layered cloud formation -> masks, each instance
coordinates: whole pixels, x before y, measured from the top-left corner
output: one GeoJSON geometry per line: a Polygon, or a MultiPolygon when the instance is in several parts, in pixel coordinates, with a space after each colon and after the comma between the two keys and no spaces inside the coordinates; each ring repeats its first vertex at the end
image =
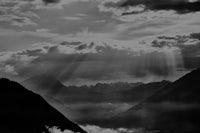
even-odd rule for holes
{"type": "Polygon", "coordinates": [[[0,62],[1,70],[10,69],[2,73],[9,75],[14,74],[24,78],[33,76],[37,74],[49,74],[59,79],[64,82],[70,82],[79,83],[84,81],[85,83],[95,81],[105,81],[109,82],[122,80],[127,81],[142,79],[145,81],[144,79],[152,77],[152,79],[161,78],[161,79],[166,78],[175,74],[179,68],[183,68],[182,59],[182,54],[179,48],[175,47],[169,48],[165,47],[163,48],[153,47],[150,45],[135,44],[132,48],[132,43],[128,44],[122,42],[119,44],[111,44],[98,41],[80,42],[73,41],[71,42],[64,42],[60,44],[39,44],[35,45],[35,48],[25,50],[16,52],[2,52],[1,55],[0,62]]]}
{"type": "MultiPolygon", "coordinates": [[[[0,3],[0,22],[4,23],[8,23],[13,26],[17,26],[21,27],[26,26],[37,26],[37,23],[33,22],[36,20],[40,18],[36,12],[35,14],[35,10],[42,9],[63,9],[63,6],[66,4],[72,3],[76,1],[70,0],[1,0],[0,3]]],[[[76,0],[78,1],[80,0],[76,0]]]]}
{"type": "Polygon", "coordinates": [[[191,69],[198,66],[198,40],[190,37],[186,37],[186,42],[182,42],[184,37],[172,40],[154,39],[159,35],[167,36],[166,34],[174,36],[177,34],[190,34],[188,33],[199,31],[199,8],[197,8],[199,4],[199,0],[171,0],[167,1],[143,0],[105,0],[101,1],[97,0],[2,0],[0,3],[0,21],[1,25],[0,30],[1,47],[0,51],[7,50],[20,51],[14,52],[1,52],[0,62],[0,70],[5,76],[16,75],[22,78],[32,76],[36,73],[49,73],[56,77],[64,82],[71,81],[75,83],[85,80],[84,83],[95,81],[138,80],[138,79],[146,81],[144,78],[148,77],[149,81],[166,78],[180,71],[185,67],[191,69]],[[34,43],[40,43],[33,49],[29,48],[34,43]],[[73,38],[74,40],[70,42],[67,38],[73,38]],[[48,45],[39,42],[50,42],[48,45]],[[27,50],[20,50],[23,48],[27,50]]]}
{"type": "Polygon", "coordinates": [[[113,8],[120,9],[124,11],[122,14],[123,15],[132,14],[136,14],[151,11],[156,11],[163,10],[167,11],[172,10],[179,14],[183,14],[187,13],[200,11],[199,7],[200,5],[200,1],[198,0],[167,0],[169,1],[161,0],[160,1],[154,0],[115,0],[106,0],[103,2],[103,6],[106,11],[106,9],[108,10],[113,8]]]}
{"type": "Polygon", "coordinates": [[[104,40],[108,39],[133,41],[137,43],[138,40],[144,40],[148,37],[170,34],[188,34],[192,32],[199,32],[199,19],[200,14],[198,6],[199,1],[195,0],[175,0],[165,1],[143,0],[141,1],[121,0],[51,0],[2,0],[0,3],[0,38],[2,43],[1,47],[5,47],[12,50],[14,49],[11,45],[12,43],[16,43],[15,49],[20,49],[20,47],[26,48],[29,44],[33,43],[46,42],[56,43],[66,37],[76,35],[80,38],[92,38],[104,40]],[[83,31],[87,31],[83,34],[81,32],[83,31]]]}

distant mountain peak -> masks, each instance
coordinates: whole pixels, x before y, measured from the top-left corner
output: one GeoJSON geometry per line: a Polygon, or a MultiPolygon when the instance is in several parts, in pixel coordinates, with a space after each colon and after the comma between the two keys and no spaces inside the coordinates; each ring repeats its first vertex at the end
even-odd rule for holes
{"type": "Polygon", "coordinates": [[[127,126],[130,126],[130,123],[126,121],[134,121],[134,126],[145,127],[151,129],[159,129],[161,133],[165,132],[168,133],[199,133],[200,131],[199,125],[200,121],[200,117],[199,113],[200,109],[200,98],[199,94],[200,90],[200,70],[199,68],[190,72],[174,82],[168,84],[161,89],[160,89],[152,95],[134,106],[125,112],[121,113],[113,119],[116,121],[120,121],[119,125],[122,123],[127,126]]]}

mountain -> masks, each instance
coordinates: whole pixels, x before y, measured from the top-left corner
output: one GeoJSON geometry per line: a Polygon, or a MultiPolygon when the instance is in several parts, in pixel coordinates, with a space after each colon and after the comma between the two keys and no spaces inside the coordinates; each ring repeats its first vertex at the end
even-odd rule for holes
{"type": "Polygon", "coordinates": [[[124,97],[123,96],[123,101],[129,102],[136,101],[140,102],[149,97],[159,90],[172,83],[170,81],[166,81],[164,80],[160,82],[154,82],[145,84],[141,84],[137,86],[131,88],[131,89],[123,91],[124,92],[121,92],[124,97]]]}
{"type": "MultiPolygon", "coordinates": [[[[130,106],[136,104],[153,95],[157,91],[171,83],[171,82],[167,81],[155,82],[145,84],[143,83],[128,83],[124,82],[110,83],[98,83],[94,85],[86,86],[64,86],[60,81],[55,78],[51,76],[45,75],[41,75],[30,78],[22,83],[24,85],[32,90],[36,90],[39,92],[47,93],[42,95],[51,105],[58,109],[62,112],[69,118],[78,122],[81,124],[94,124],[102,126],[111,127],[117,123],[115,120],[107,122],[109,118],[116,114],[128,110],[127,106],[130,106]],[[115,106],[121,103],[127,103],[126,108],[118,107],[123,109],[119,111],[115,106]],[[73,105],[69,107],[70,111],[65,109],[65,105],[73,105]],[[111,103],[109,104],[104,104],[107,106],[102,106],[102,103],[111,103]],[[108,113],[108,108],[112,109],[108,113]],[[56,93],[49,93],[54,92],[56,93]]],[[[124,123],[128,126],[130,124],[124,123]]]]}
{"type": "Polygon", "coordinates": [[[196,69],[177,80],[172,84],[159,91],[156,93],[151,97],[146,100],[149,102],[158,102],[162,101],[169,102],[186,103],[200,103],[200,96],[199,98],[200,86],[199,82],[200,80],[200,69],[196,69]]]}
{"type": "MultiPolygon", "coordinates": [[[[128,88],[124,88],[116,89],[120,92],[116,93],[114,91],[111,86],[111,90],[113,90],[113,92],[111,91],[107,94],[106,94],[103,96],[107,95],[108,99],[109,97],[110,99],[115,97],[118,98],[117,104],[120,103],[124,103],[122,102],[132,105],[137,104],[141,102],[145,99],[153,95],[154,93],[168,85],[172,83],[168,81],[162,81],[160,82],[155,82],[144,84],[140,84],[136,86],[132,86],[128,88]]],[[[102,119],[82,119],[78,120],[79,123],[84,124],[92,124],[99,125],[102,127],[112,128],[125,127],[132,128],[133,125],[137,125],[137,121],[133,120],[134,121],[130,122],[130,117],[123,112],[128,110],[126,109],[121,112],[123,113],[116,112],[118,113],[112,112],[111,111],[110,116],[106,117],[105,116],[105,115],[100,118],[102,119]]],[[[113,100],[110,104],[112,105],[114,102],[113,100]]],[[[120,86],[114,86],[117,88],[120,86]]],[[[108,86],[110,85],[105,85],[108,86]]],[[[106,88],[109,89],[110,89],[110,88],[106,88]]]]}
{"type": "Polygon", "coordinates": [[[200,131],[199,125],[200,121],[200,98],[199,93],[200,95],[200,69],[196,69],[181,78],[159,90],[151,96],[146,99],[135,106],[134,106],[127,111],[117,115],[115,120],[121,120],[121,123],[127,124],[127,126],[133,125],[139,127],[144,127],[150,129],[160,130],[161,133],[165,132],[166,133],[199,133],[200,131]],[[132,121],[132,123],[129,122],[132,121]]]}
{"type": "Polygon", "coordinates": [[[41,74],[43,75],[38,75],[30,78],[20,83],[31,90],[40,94],[45,98],[46,96],[50,97],[55,98],[65,103],[73,103],[94,102],[116,102],[120,101],[123,97],[122,95],[121,97],[123,91],[128,91],[133,88],[142,84],[143,83],[125,83],[121,82],[113,83],[98,83],[94,85],[86,86],[87,85],[79,86],[66,86],[62,84],[59,80],[52,76],[47,74],[41,74]]]}
{"type": "Polygon", "coordinates": [[[58,80],[54,77],[50,75],[46,74],[42,74],[40,75],[34,76],[22,82],[21,84],[26,87],[32,90],[37,93],[41,94],[50,95],[54,95],[58,94],[60,90],[65,89],[67,88],[58,80]]]}
{"type": "Polygon", "coordinates": [[[115,83],[98,83],[94,85],[86,86],[87,85],[79,86],[67,86],[63,85],[60,81],[53,77],[49,75],[39,75],[28,79],[21,83],[28,88],[37,92],[40,94],[47,95],[56,98],[65,103],[78,103],[89,102],[96,103],[103,102],[108,103],[106,102],[114,103],[125,102],[136,103],[150,96],[154,93],[160,88],[171,82],[168,81],[156,82],[146,84],[138,82],[136,83],[117,82],[115,83]]]}
{"type": "Polygon", "coordinates": [[[48,131],[45,126],[50,127],[51,127],[55,126],[60,128],[62,130],[67,129],[75,132],[86,133],[85,131],[81,129],[78,125],[72,122],[66,118],[60,113],[46,102],[42,97],[26,89],[22,86],[16,82],[11,81],[7,79],[0,79],[1,90],[0,97],[0,103],[1,107],[0,112],[0,131],[4,133],[40,133],[45,132],[43,133],[48,133],[48,131]]]}

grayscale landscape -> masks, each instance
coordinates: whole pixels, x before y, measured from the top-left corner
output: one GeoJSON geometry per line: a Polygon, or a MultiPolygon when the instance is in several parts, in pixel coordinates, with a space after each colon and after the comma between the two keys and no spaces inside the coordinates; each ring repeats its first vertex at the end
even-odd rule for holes
{"type": "Polygon", "coordinates": [[[200,8],[200,0],[79,0],[0,0],[0,84],[1,88],[0,99],[1,106],[0,113],[0,132],[5,133],[199,133],[200,113],[200,8]]]}

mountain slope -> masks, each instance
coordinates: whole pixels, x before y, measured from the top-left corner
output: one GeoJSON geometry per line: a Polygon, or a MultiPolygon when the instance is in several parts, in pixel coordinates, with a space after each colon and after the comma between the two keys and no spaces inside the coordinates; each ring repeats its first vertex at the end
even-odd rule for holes
{"type": "MultiPolygon", "coordinates": [[[[119,102],[126,102],[131,104],[135,104],[139,103],[153,94],[160,89],[163,88],[168,85],[172,83],[168,81],[163,81],[161,82],[154,82],[145,84],[141,84],[136,86],[130,87],[129,89],[125,89],[121,88],[120,90],[121,90],[118,95],[119,102]]],[[[105,117],[105,115],[99,119],[82,119],[78,120],[79,123],[84,124],[92,124],[99,125],[103,127],[111,128],[126,127],[131,128],[136,125],[138,125],[138,121],[134,120],[132,120],[131,119],[130,115],[126,115],[124,112],[120,113],[119,112],[115,113],[116,112],[111,112],[110,115],[111,116],[105,117]],[[130,119],[131,121],[130,123],[130,119]]],[[[116,96],[116,93],[110,92],[110,97],[112,97],[116,96]],[[112,96],[113,95],[115,96],[112,96]]],[[[124,111],[128,109],[123,110],[124,111]]],[[[109,94],[104,94],[107,95],[109,94]]],[[[120,108],[119,106],[118,108],[120,108]]]]}
{"type": "Polygon", "coordinates": [[[123,96],[123,101],[129,102],[133,101],[137,101],[140,102],[145,99],[149,97],[159,90],[168,85],[172,83],[168,81],[162,81],[160,82],[155,82],[144,84],[139,85],[135,87],[132,87],[132,89],[123,91],[122,94],[124,97],[123,96]]]}
{"type": "Polygon", "coordinates": [[[55,109],[48,104],[42,97],[32,92],[27,90],[22,86],[16,82],[10,81],[7,79],[0,79],[1,90],[0,97],[0,103],[1,107],[0,112],[0,131],[6,133],[37,133],[48,132],[45,126],[51,127],[55,126],[58,127],[63,130],[63,129],[67,129],[76,132],[85,133],[87,133],[83,130],[77,125],[71,122],[55,109]]]}
{"type": "Polygon", "coordinates": [[[200,83],[199,85],[200,77],[200,69],[197,69],[186,75],[174,82],[161,89],[154,94],[153,95],[127,111],[121,114],[116,118],[125,121],[135,121],[136,125],[134,125],[151,129],[158,129],[162,132],[171,133],[199,133],[200,131],[199,125],[200,121],[200,96],[199,98],[200,90],[200,83]]]}
{"type": "Polygon", "coordinates": [[[172,84],[166,87],[160,91],[159,91],[156,93],[151,97],[146,100],[153,102],[159,101],[158,102],[162,101],[169,102],[189,103],[200,103],[200,99],[199,95],[200,89],[200,83],[199,85],[200,79],[200,69],[196,69],[177,80],[172,84]]]}
{"type": "Polygon", "coordinates": [[[47,95],[55,98],[56,97],[65,103],[81,103],[86,102],[99,103],[103,102],[108,103],[106,102],[116,103],[123,102],[136,103],[148,97],[154,93],[160,88],[170,83],[169,81],[155,82],[146,84],[142,83],[127,83],[123,82],[111,83],[97,83],[96,85],[86,86],[64,86],[60,81],[53,77],[49,75],[40,75],[28,79],[21,83],[24,85],[24,86],[40,94],[47,95]]]}
{"type": "Polygon", "coordinates": [[[21,84],[26,87],[40,94],[51,95],[56,95],[58,94],[60,90],[65,89],[67,88],[58,80],[54,77],[50,75],[44,74],[40,75],[38,75],[30,78],[22,82],[21,84]]]}

